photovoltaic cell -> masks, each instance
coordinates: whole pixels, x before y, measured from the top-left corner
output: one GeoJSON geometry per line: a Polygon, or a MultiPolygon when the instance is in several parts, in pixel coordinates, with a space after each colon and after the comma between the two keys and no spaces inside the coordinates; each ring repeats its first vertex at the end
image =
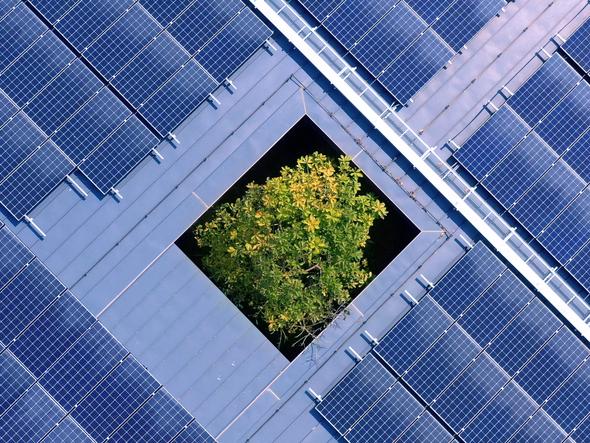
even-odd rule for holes
{"type": "Polygon", "coordinates": [[[455,0],[408,0],[407,3],[429,24],[431,23],[445,11],[455,0]]]}
{"type": "Polygon", "coordinates": [[[352,54],[362,63],[364,67],[374,75],[377,76],[400,54],[415,40],[426,27],[426,24],[404,3],[397,3],[390,12],[373,27],[351,50],[352,54]],[[387,47],[387,52],[382,49],[387,47]]]}
{"type": "Polygon", "coordinates": [[[346,435],[346,440],[351,443],[379,443],[389,441],[393,441],[401,435],[408,426],[414,422],[419,415],[424,409],[416,399],[398,382],[372,407],[370,411],[359,420],[346,435]]]}
{"type": "Polygon", "coordinates": [[[512,443],[534,443],[538,442],[549,443],[560,443],[564,441],[566,434],[544,411],[540,410],[518,431],[515,434],[510,441],[512,443]]]}
{"type": "Polygon", "coordinates": [[[528,127],[509,107],[502,107],[496,112],[472,135],[453,156],[477,179],[482,179],[529,131],[528,127]]]}
{"type": "Polygon", "coordinates": [[[194,420],[189,427],[181,433],[178,437],[173,440],[174,443],[215,443],[215,440],[194,420]]]}
{"type": "Polygon", "coordinates": [[[139,363],[134,358],[129,357],[100,383],[72,412],[72,417],[85,428],[90,435],[97,441],[103,441],[128,418],[132,415],[134,411],[158,389],[159,385],[139,363]]]}
{"type": "Polygon", "coordinates": [[[38,38],[48,29],[24,3],[19,3],[15,9],[0,21],[0,73],[11,63],[15,60],[38,38]]]}
{"type": "Polygon", "coordinates": [[[590,131],[588,131],[577,141],[572,145],[568,151],[564,154],[563,159],[577,173],[586,183],[590,183],[590,164],[587,160],[590,156],[590,131]]]}
{"type": "Polygon", "coordinates": [[[427,30],[386,69],[378,78],[381,84],[388,90],[403,104],[407,102],[451,59],[454,54],[442,40],[431,30],[427,30]]]}
{"type": "Polygon", "coordinates": [[[34,383],[34,379],[18,362],[8,351],[0,353],[0,380],[3,380],[0,384],[0,416],[34,383]]]}
{"type": "Polygon", "coordinates": [[[68,417],[63,421],[59,423],[57,427],[50,432],[42,441],[44,443],[93,443],[93,440],[78,427],[72,419],[68,417]]]}
{"type": "Polygon", "coordinates": [[[0,289],[21,270],[29,262],[35,257],[33,255],[8,228],[4,227],[0,229],[0,289]]]}
{"type": "Polygon", "coordinates": [[[272,31],[249,9],[245,8],[220,32],[205,45],[197,54],[195,58],[219,83],[227,78],[238,68],[272,35],[272,31]]]}
{"type": "Polygon", "coordinates": [[[127,351],[99,324],[96,324],[72,346],[40,380],[40,384],[59,402],[64,409],[69,411],[76,403],[96,386],[100,380],[104,377],[127,355],[127,351]]]}
{"type": "Polygon", "coordinates": [[[443,443],[449,442],[452,440],[452,436],[445,429],[430,413],[425,412],[403,435],[396,443],[434,443],[432,442],[443,443]]]}
{"type": "Polygon", "coordinates": [[[175,436],[190,422],[192,418],[164,389],[161,389],[144,405],[120,428],[109,438],[109,441],[125,443],[132,442],[152,443],[169,442],[175,436]]]}
{"type": "MultiPolygon", "coordinates": [[[[584,422],[580,425],[572,435],[573,439],[577,442],[583,442],[590,441],[590,417],[587,417],[584,422]]],[[[572,443],[569,439],[566,443],[572,443]]]]}
{"type": "Polygon", "coordinates": [[[245,5],[239,0],[198,0],[190,6],[184,13],[175,20],[168,30],[176,39],[180,43],[184,46],[186,50],[193,54],[203,47],[205,43],[227,24],[245,5]]]}
{"type": "Polygon", "coordinates": [[[569,91],[573,89],[581,77],[564,59],[557,54],[555,54],[541,66],[516,92],[507,102],[531,127],[537,124],[569,91]]]}
{"type": "Polygon", "coordinates": [[[566,42],[562,47],[563,49],[580,67],[586,71],[590,71],[590,21],[586,21],[566,42]]]}
{"type": "Polygon", "coordinates": [[[375,402],[382,395],[394,384],[395,380],[392,374],[379,363],[376,358],[369,354],[340,380],[336,386],[330,391],[315,408],[339,433],[344,434],[375,402]]]}
{"type": "Polygon", "coordinates": [[[428,296],[423,299],[413,308],[381,339],[379,344],[374,348],[376,353],[385,361],[399,374],[403,374],[435,341],[452,323],[451,318],[428,296]]]}
{"type": "Polygon", "coordinates": [[[141,109],[141,113],[157,130],[161,136],[165,136],[172,131],[184,120],[189,116],[217,85],[200,66],[191,60],[167,83],[149,99],[141,109]]]}
{"type": "Polygon", "coordinates": [[[9,12],[19,1],[20,0],[0,0],[0,17],[9,12]]]}
{"type": "Polygon", "coordinates": [[[81,0],[62,0],[58,1],[52,0],[31,0],[30,3],[50,22],[54,23],[66,13],[81,0]]]}
{"type": "Polygon", "coordinates": [[[173,2],[163,2],[160,0],[141,0],[142,6],[161,23],[164,27],[170,24],[193,0],[177,0],[173,2]]]}
{"type": "Polygon", "coordinates": [[[105,195],[123,178],[155,147],[158,142],[157,138],[133,115],[129,120],[112,135],[82,163],[79,168],[84,175],[105,195]]]}
{"type": "Polygon", "coordinates": [[[0,90],[0,127],[12,116],[18,112],[18,109],[10,99],[0,90]]]}
{"type": "Polygon", "coordinates": [[[345,1],[343,0],[299,0],[305,7],[318,21],[322,21],[341,4],[345,1]]]}
{"type": "Polygon", "coordinates": [[[566,266],[566,268],[582,285],[588,289],[590,289],[590,268],[587,263],[590,263],[590,242],[580,250],[574,257],[566,266]]]}

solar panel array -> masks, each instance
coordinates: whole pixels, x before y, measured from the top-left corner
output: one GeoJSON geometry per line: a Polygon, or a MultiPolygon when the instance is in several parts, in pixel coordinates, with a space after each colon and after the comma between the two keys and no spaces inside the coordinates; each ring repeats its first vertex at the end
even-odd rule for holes
{"type": "Polygon", "coordinates": [[[406,103],[472,38],[506,5],[505,0],[376,0],[368,1],[346,0],[298,0],[346,50],[387,90],[402,104],[406,103]]]}
{"type": "Polygon", "coordinates": [[[240,0],[179,0],[166,2],[127,0],[54,1],[36,0],[25,2],[5,0],[0,3],[0,203],[19,221],[74,170],[80,171],[102,194],[106,194],[144,158],[270,37],[272,31],[240,0]]]}
{"type": "MultiPolygon", "coordinates": [[[[574,276],[581,285],[590,291],[590,274],[586,265],[590,250],[590,162],[590,83],[559,54],[554,54],[532,75],[500,109],[496,112],[455,152],[454,157],[524,228],[569,274],[574,276]]],[[[587,23],[563,48],[577,58],[583,35],[590,45],[587,23]]],[[[582,57],[587,53],[581,50],[582,57]]]]}
{"type": "Polygon", "coordinates": [[[409,442],[440,443],[453,441],[474,442],[559,442],[588,441],[590,426],[590,349],[480,241],[379,341],[376,346],[323,397],[316,409],[348,442],[409,442]]]}
{"type": "Polygon", "coordinates": [[[4,443],[65,442],[88,443],[105,441],[126,442],[212,442],[216,441],[167,392],[149,373],[83,306],[67,289],[18,239],[7,227],[0,225],[0,440],[4,443]]]}

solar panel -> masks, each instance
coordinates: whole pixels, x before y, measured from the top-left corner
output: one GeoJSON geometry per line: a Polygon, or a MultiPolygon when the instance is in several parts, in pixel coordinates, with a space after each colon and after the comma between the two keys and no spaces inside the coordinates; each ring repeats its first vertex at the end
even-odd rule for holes
{"type": "Polygon", "coordinates": [[[91,327],[95,320],[93,316],[67,291],[54,303],[11,345],[10,349],[19,359],[35,376],[39,377],[85,332],[91,327]]]}
{"type": "Polygon", "coordinates": [[[589,349],[566,328],[562,328],[519,372],[515,379],[527,392],[534,399],[541,405],[561,383],[574,372],[577,367],[589,354],[589,349]]]}
{"type": "Polygon", "coordinates": [[[475,443],[481,442],[488,443],[491,441],[498,442],[506,441],[532,414],[536,410],[537,406],[515,383],[511,382],[492,400],[466,428],[460,435],[467,441],[475,443]]]}
{"type": "Polygon", "coordinates": [[[565,43],[562,47],[565,52],[583,69],[586,71],[590,71],[590,21],[586,21],[565,43]]]}
{"type": "Polygon", "coordinates": [[[419,415],[424,409],[416,399],[398,382],[372,407],[370,411],[359,420],[346,435],[346,441],[353,443],[379,443],[387,441],[393,441],[401,435],[408,426],[414,422],[419,415]]]}
{"type": "Polygon", "coordinates": [[[351,48],[351,52],[363,65],[368,70],[374,75],[377,76],[401,53],[425,30],[426,24],[403,2],[395,5],[391,11],[372,28],[368,32],[356,45],[351,48]],[[382,49],[387,47],[387,52],[382,49]]]}
{"type": "Polygon", "coordinates": [[[566,268],[582,285],[588,289],[590,289],[590,267],[588,267],[588,263],[590,263],[590,244],[586,244],[573,258],[566,266],[566,268]]]}
{"type": "Polygon", "coordinates": [[[458,319],[459,324],[483,347],[487,345],[518,313],[527,303],[533,299],[534,295],[512,272],[508,270],[490,286],[488,290],[458,319]]]}
{"type": "Polygon", "coordinates": [[[457,52],[483,28],[507,3],[503,0],[459,0],[452,4],[449,9],[440,16],[440,19],[433,24],[433,29],[457,52]]]}
{"type": "Polygon", "coordinates": [[[424,20],[426,22],[430,24],[446,10],[455,0],[407,0],[407,2],[424,20]]]}
{"type": "Polygon", "coordinates": [[[34,379],[16,359],[11,353],[5,351],[0,354],[0,380],[3,380],[0,384],[0,416],[34,383],[34,379]]]}
{"type": "Polygon", "coordinates": [[[454,53],[432,30],[427,30],[386,69],[378,78],[379,82],[388,90],[403,104],[407,102],[450,60],[454,53]]]}
{"type": "Polygon", "coordinates": [[[149,374],[133,357],[129,357],[100,383],[72,412],[72,417],[85,428],[90,435],[96,440],[103,441],[127,419],[146,400],[158,389],[159,385],[149,374]]]}
{"type": "Polygon", "coordinates": [[[82,105],[95,95],[103,86],[102,82],[79,60],[68,67],[25,107],[25,111],[29,116],[46,134],[50,135],[78,110],[82,105]]]}
{"type": "Polygon", "coordinates": [[[0,73],[15,60],[38,38],[48,29],[24,3],[19,3],[15,9],[0,21],[0,73]]]}
{"type": "Polygon", "coordinates": [[[481,348],[467,335],[463,332],[459,326],[454,325],[435,343],[433,347],[426,352],[408,372],[404,379],[428,405],[459,375],[480,352],[481,348]]]}
{"type": "Polygon", "coordinates": [[[459,432],[498,391],[508,382],[509,378],[493,361],[485,352],[465,371],[458,377],[433,405],[433,409],[452,427],[455,432],[459,432]]]}
{"type": "Polygon", "coordinates": [[[533,132],[522,140],[498,165],[483,181],[484,185],[504,207],[511,207],[533,183],[543,175],[557,159],[557,155],[533,132]]]}
{"type": "Polygon", "coordinates": [[[81,0],[61,0],[57,2],[54,0],[30,0],[29,3],[33,5],[48,21],[54,23],[81,0]]]}
{"type": "Polygon", "coordinates": [[[9,12],[19,1],[20,0],[0,0],[0,17],[9,12]]]}
{"type": "Polygon", "coordinates": [[[584,180],[588,183],[590,182],[590,164],[587,160],[590,156],[590,131],[587,131],[580,139],[574,143],[564,155],[563,160],[567,162],[574,171],[584,180]]]}
{"type": "Polygon", "coordinates": [[[47,372],[40,380],[40,384],[58,401],[65,410],[69,410],[89,392],[127,355],[127,351],[99,324],[96,324],[76,342],[47,372]]]}
{"type": "Polygon", "coordinates": [[[536,442],[553,443],[562,443],[566,436],[565,432],[547,415],[544,411],[540,410],[518,431],[514,435],[510,441],[516,443],[523,443],[528,442],[532,443],[536,442]]]}
{"type": "Polygon", "coordinates": [[[8,410],[5,414],[0,417],[0,440],[4,443],[27,443],[39,441],[65,414],[42,390],[36,384],[8,410]]]}
{"type": "Polygon", "coordinates": [[[86,50],[83,55],[105,78],[110,79],[147,45],[148,45],[163,28],[137,3],[86,50]]]}
{"type": "Polygon", "coordinates": [[[122,70],[117,74],[112,83],[131,103],[136,109],[185,63],[189,57],[188,53],[172,39],[169,33],[165,32],[160,35],[122,70]]]}
{"type": "Polygon", "coordinates": [[[132,442],[153,443],[164,442],[168,442],[182,430],[192,419],[191,415],[178,404],[164,389],[161,389],[150,399],[121,427],[109,438],[109,441],[125,443],[132,442]]]}
{"type": "Polygon", "coordinates": [[[375,352],[399,374],[403,373],[416,361],[418,357],[430,347],[435,341],[452,323],[451,318],[428,296],[423,299],[413,308],[381,339],[379,344],[374,348],[375,352]]]}
{"type": "Polygon", "coordinates": [[[64,125],[59,129],[52,139],[72,161],[78,164],[117,128],[132,113],[112,92],[105,88],[86,104],[64,125]]]}
{"type": "Polygon", "coordinates": [[[249,9],[245,8],[221,31],[213,38],[196,54],[195,58],[210,74],[221,83],[237,69],[272,35],[272,31],[249,9]]]}
{"type": "Polygon", "coordinates": [[[239,0],[198,0],[189,6],[187,10],[180,15],[168,29],[171,35],[192,54],[193,54],[203,47],[205,43],[224,27],[245,5],[239,0]]]}
{"type": "Polygon", "coordinates": [[[527,134],[529,130],[528,126],[508,107],[502,107],[496,112],[472,135],[453,156],[477,179],[481,179],[527,134]]]}
{"type": "Polygon", "coordinates": [[[513,319],[506,329],[493,340],[487,351],[500,365],[508,373],[514,375],[534,353],[542,348],[544,344],[557,330],[562,324],[557,317],[550,312],[538,299],[534,299],[529,306],[513,319]]]}
{"type": "Polygon", "coordinates": [[[133,115],[128,121],[115,132],[98,148],[83,161],[79,167],[80,171],[105,195],[140,162],[157,144],[159,140],[133,115]]]}
{"type": "Polygon", "coordinates": [[[163,136],[171,132],[184,120],[189,116],[217,85],[200,66],[191,60],[187,65],[182,68],[178,73],[148,100],[141,109],[141,113],[155,128],[163,136]]]}
{"type": "Polygon", "coordinates": [[[560,154],[564,153],[567,148],[587,129],[590,127],[590,86],[587,82],[582,82],[557,105],[542,121],[536,128],[537,133],[555,150],[560,154]]]}
{"type": "Polygon", "coordinates": [[[49,433],[42,441],[44,443],[93,443],[93,440],[79,427],[75,423],[72,419],[68,417],[57,425],[58,426],[49,433]]]}
{"type": "MultiPolygon", "coordinates": [[[[572,435],[573,439],[577,442],[583,442],[590,441],[590,417],[587,417],[585,421],[580,425],[572,435]]],[[[568,439],[568,443],[572,443],[568,439]]]]}
{"type": "Polygon", "coordinates": [[[460,260],[435,286],[430,292],[430,296],[453,317],[459,316],[493,281],[499,277],[506,268],[504,264],[483,243],[479,242],[466,254],[460,260]]]}
{"type": "Polygon", "coordinates": [[[341,4],[346,0],[299,0],[305,7],[318,21],[322,21],[341,4]]]}
{"type": "Polygon", "coordinates": [[[0,90],[0,127],[12,116],[18,112],[18,109],[10,99],[0,90]]]}
{"type": "Polygon", "coordinates": [[[564,97],[573,89],[581,77],[564,59],[557,54],[555,54],[544,63],[516,92],[507,102],[531,127],[535,125],[564,97]]]}
{"type": "Polygon", "coordinates": [[[31,210],[57,186],[73,170],[73,166],[68,160],[56,147],[51,141],[41,147],[5,180],[0,185],[0,203],[13,215],[15,219],[20,220],[27,212],[31,210]]]}
{"type": "Polygon", "coordinates": [[[163,2],[160,0],[141,0],[142,6],[164,26],[169,25],[193,0],[176,0],[172,2],[163,2]]]}
{"type": "Polygon", "coordinates": [[[449,442],[452,440],[452,436],[445,429],[430,413],[425,412],[402,436],[396,443],[434,443],[432,442],[443,443],[449,442]]]}
{"type": "Polygon", "coordinates": [[[178,437],[173,440],[174,443],[215,443],[215,440],[194,420],[189,427],[181,433],[178,437]]]}
{"type": "Polygon", "coordinates": [[[510,210],[513,216],[535,236],[540,234],[543,229],[549,224],[554,217],[571,202],[585,185],[571,170],[564,162],[559,161],[540,178],[522,197],[510,210]]]}
{"type": "Polygon", "coordinates": [[[21,270],[29,262],[35,257],[33,255],[8,228],[4,227],[0,229],[0,289],[21,270]]]}
{"type": "Polygon", "coordinates": [[[382,366],[373,356],[369,354],[342,378],[335,387],[331,389],[329,393],[323,397],[322,401],[316,406],[316,410],[340,433],[344,434],[395,382],[393,375],[382,366]]]}

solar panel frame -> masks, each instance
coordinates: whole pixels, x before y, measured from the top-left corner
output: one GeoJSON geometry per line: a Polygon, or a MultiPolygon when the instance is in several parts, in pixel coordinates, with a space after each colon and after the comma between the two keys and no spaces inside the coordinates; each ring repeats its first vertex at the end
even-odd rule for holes
{"type": "Polygon", "coordinates": [[[443,443],[449,442],[454,439],[451,434],[447,432],[440,422],[433,417],[430,413],[426,411],[420,416],[416,422],[412,424],[396,442],[397,443],[430,443],[434,442],[443,443]]]}
{"type": "Polygon", "coordinates": [[[563,51],[567,54],[586,72],[590,71],[590,21],[585,21],[567,40],[562,47],[563,51]]]}
{"type": "Polygon", "coordinates": [[[416,13],[422,17],[426,23],[431,24],[435,21],[436,18],[441,16],[443,12],[447,10],[456,0],[406,0],[410,7],[412,7],[416,13]]]}
{"type": "Polygon", "coordinates": [[[54,0],[30,0],[30,4],[44,17],[51,23],[55,23],[59,19],[65,15],[71,8],[82,0],[60,0],[58,3],[54,0]]]}
{"type": "Polygon", "coordinates": [[[6,227],[2,227],[0,230],[0,290],[20,271],[35,257],[26,246],[6,227]]]}
{"type": "Polygon", "coordinates": [[[590,164],[587,160],[590,156],[590,131],[588,131],[583,135],[572,145],[568,149],[564,154],[562,158],[587,184],[590,183],[590,164]]]}
{"type": "Polygon", "coordinates": [[[0,0],[0,17],[1,17],[8,13],[16,6],[19,1],[20,0],[0,0]]]}
{"type": "Polygon", "coordinates": [[[299,1],[315,19],[321,22],[324,20],[341,5],[347,0],[299,0],[299,1]]]}
{"type": "Polygon", "coordinates": [[[576,254],[565,266],[568,272],[574,276],[578,282],[580,282],[585,288],[590,290],[590,269],[587,264],[590,263],[590,243],[588,243],[583,247],[576,254]]]}
{"type": "Polygon", "coordinates": [[[0,352],[0,374],[2,382],[0,385],[0,416],[31,386],[35,383],[35,378],[27,371],[9,351],[0,352]]]}
{"type": "Polygon", "coordinates": [[[0,126],[4,125],[8,121],[10,117],[14,116],[18,111],[19,109],[9,97],[0,89],[0,126]]]}
{"type": "Polygon", "coordinates": [[[43,438],[42,443],[95,443],[70,417],[68,417],[59,423],[47,436],[43,438]]]}
{"type": "Polygon", "coordinates": [[[528,442],[532,443],[541,441],[545,443],[562,443],[567,436],[565,432],[542,410],[539,410],[534,416],[523,425],[510,439],[510,443],[524,443],[528,442]]]}
{"type": "MultiPolygon", "coordinates": [[[[574,440],[578,442],[590,441],[590,417],[586,417],[584,421],[576,427],[575,431],[571,435],[574,440]]],[[[573,443],[570,439],[565,443],[573,443]]]]}
{"type": "Polygon", "coordinates": [[[174,443],[215,443],[216,441],[195,419],[192,423],[173,440],[174,443]]]}

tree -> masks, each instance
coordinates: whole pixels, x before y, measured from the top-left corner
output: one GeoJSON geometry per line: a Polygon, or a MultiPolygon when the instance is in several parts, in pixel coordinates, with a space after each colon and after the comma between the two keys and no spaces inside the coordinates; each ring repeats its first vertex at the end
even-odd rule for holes
{"type": "Polygon", "coordinates": [[[264,184],[249,183],[244,196],[233,202],[219,205],[210,220],[196,227],[195,236],[199,246],[205,253],[202,263],[207,273],[239,308],[252,314],[256,322],[263,322],[271,333],[279,333],[282,339],[292,340],[312,337],[350,301],[350,291],[366,284],[372,276],[362,251],[369,239],[369,230],[377,218],[383,218],[387,213],[386,206],[373,195],[360,195],[362,173],[352,165],[350,159],[343,156],[334,162],[319,152],[299,159],[295,167],[283,167],[279,177],[267,179],[264,184]]]}

